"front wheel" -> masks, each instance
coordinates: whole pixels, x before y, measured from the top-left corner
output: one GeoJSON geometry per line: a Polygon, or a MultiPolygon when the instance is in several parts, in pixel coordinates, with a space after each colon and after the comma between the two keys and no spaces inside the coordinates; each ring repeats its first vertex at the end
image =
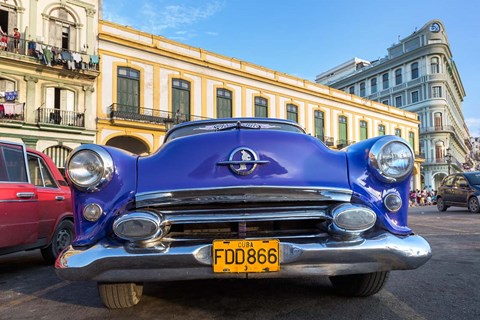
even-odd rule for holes
{"type": "Polygon", "coordinates": [[[336,276],[331,276],[330,280],[334,289],[338,294],[346,296],[365,297],[373,295],[380,291],[383,287],[387,280],[389,275],[389,271],[385,271],[383,272],[378,272],[363,274],[346,275],[336,276]]]}
{"type": "Polygon", "coordinates": [[[438,198],[437,201],[437,207],[438,211],[443,212],[447,210],[448,206],[445,205],[443,198],[438,198]]]}
{"type": "Polygon", "coordinates": [[[472,213],[479,213],[480,211],[480,207],[479,202],[477,197],[473,196],[468,201],[468,210],[472,213]]]}
{"type": "Polygon", "coordinates": [[[106,307],[110,309],[114,309],[125,308],[131,307],[135,305],[140,301],[143,291],[143,284],[131,283],[98,283],[97,285],[99,293],[101,300],[106,307]]]}
{"type": "Polygon", "coordinates": [[[71,245],[74,238],[74,225],[72,221],[68,220],[63,220],[57,227],[55,231],[50,244],[48,247],[41,249],[41,252],[44,259],[48,264],[53,264],[60,253],[66,248],[71,245]]]}

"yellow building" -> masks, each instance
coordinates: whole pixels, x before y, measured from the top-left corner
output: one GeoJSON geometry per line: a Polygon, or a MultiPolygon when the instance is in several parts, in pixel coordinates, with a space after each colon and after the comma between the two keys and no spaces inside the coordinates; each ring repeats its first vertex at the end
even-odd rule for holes
{"type": "MultiPolygon", "coordinates": [[[[100,75],[98,79],[97,128],[97,143],[116,146],[140,154],[152,153],[161,146],[166,130],[176,122],[206,118],[235,117],[264,117],[290,119],[298,122],[310,133],[333,148],[341,148],[357,141],[384,134],[394,134],[405,138],[418,153],[418,122],[416,114],[356,96],[303,79],[233,58],[224,56],[110,22],[99,21],[99,34],[100,75]]],[[[413,187],[419,187],[419,162],[416,162],[413,187]]]]}

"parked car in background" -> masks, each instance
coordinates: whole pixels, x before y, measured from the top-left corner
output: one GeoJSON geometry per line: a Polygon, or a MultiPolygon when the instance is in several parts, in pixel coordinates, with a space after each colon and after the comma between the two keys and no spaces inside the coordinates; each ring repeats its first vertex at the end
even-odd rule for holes
{"type": "Polygon", "coordinates": [[[451,174],[443,179],[437,193],[437,207],[439,211],[446,211],[451,206],[456,206],[467,207],[470,212],[475,213],[480,213],[480,171],[475,172],[466,172],[451,174]]]}
{"type": "Polygon", "coordinates": [[[178,124],[169,131],[161,148],[151,156],[137,156],[112,147],[95,145],[83,145],[72,152],[66,164],[66,174],[73,189],[76,236],[72,246],[61,254],[56,263],[57,275],[66,280],[97,280],[100,297],[107,308],[120,308],[132,306],[139,302],[145,281],[180,280],[215,278],[244,278],[318,276],[329,276],[334,289],[342,295],[367,296],[377,293],[386,281],[390,270],[414,269],[424,264],[431,256],[430,245],[421,237],[414,234],[407,224],[408,192],[415,156],[407,142],[395,136],[382,136],[360,142],[340,151],[331,150],[292,121],[261,118],[241,118],[198,121],[178,124]]]}
{"type": "Polygon", "coordinates": [[[48,263],[53,264],[61,250],[70,245],[74,237],[74,228],[70,188],[51,159],[43,153],[26,148],[23,144],[0,141],[0,255],[26,250],[40,249],[43,257],[48,263]]]}

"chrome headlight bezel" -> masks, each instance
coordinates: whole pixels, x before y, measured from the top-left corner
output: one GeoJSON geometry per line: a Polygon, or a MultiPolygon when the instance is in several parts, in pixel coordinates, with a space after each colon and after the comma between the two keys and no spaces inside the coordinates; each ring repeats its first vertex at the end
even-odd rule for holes
{"type": "Polygon", "coordinates": [[[147,211],[137,211],[135,212],[130,212],[122,215],[116,218],[113,224],[113,230],[116,236],[124,240],[133,242],[146,243],[160,239],[167,232],[162,217],[151,212],[147,211]],[[150,230],[144,230],[150,228],[150,230]]]}
{"type": "Polygon", "coordinates": [[[380,139],[371,147],[369,155],[369,166],[379,179],[389,183],[400,182],[407,178],[413,170],[414,164],[414,154],[412,148],[405,140],[395,136],[385,136],[380,139]],[[383,154],[387,148],[392,146],[392,144],[399,144],[405,151],[398,157],[394,159],[386,159],[385,155],[383,154]],[[407,164],[403,170],[388,170],[393,168],[387,164],[388,160],[395,161],[407,161],[407,164]],[[391,172],[393,171],[399,171],[397,172],[391,172]]]}
{"type": "MultiPolygon", "coordinates": [[[[66,164],[66,175],[68,179],[72,183],[74,187],[82,191],[91,192],[97,191],[112,179],[114,171],[114,163],[110,154],[103,148],[97,145],[86,145],[78,148],[71,153],[67,159],[66,164]],[[79,163],[74,163],[80,156],[85,157],[90,157],[91,161],[96,161],[100,163],[100,165],[94,169],[100,171],[94,176],[82,181],[79,175],[74,174],[74,170],[82,170],[81,165],[87,165],[92,163],[80,163],[80,167],[81,168],[73,168],[73,164],[78,165],[79,163]]],[[[85,167],[86,168],[82,168],[90,173],[93,171],[85,167]]]]}

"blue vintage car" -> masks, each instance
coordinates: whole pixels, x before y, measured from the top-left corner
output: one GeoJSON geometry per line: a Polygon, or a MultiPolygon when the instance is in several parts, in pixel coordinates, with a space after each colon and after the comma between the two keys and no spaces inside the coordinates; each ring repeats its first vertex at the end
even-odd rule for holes
{"type": "Polygon", "coordinates": [[[353,296],[367,296],[377,293],[386,281],[390,270],[414,269],[424,264],[431,256],[430,245],[421,237],[414,234],[407,224],[408,194],[414,159],[413,153],[406,141],[395,136],[381,136],[362,141],[339,151],[331,150],[296,124],[288,120],[253,118],[196,121],[177,125],[168,132],[161,148],[150,156],[137,156],[115,148],[96,145],[84,145],[73,151],[67,162],[66,173],[73,189],[76,235],[74,242],[56,261],[56,272],[62,278],[68,280],[92,280],[97,282],[102,302],[109,308],[121,308],[136,305],[142,296],[142,282],[154,281],[238,277],[243,278],[316,276],[328,276],[335,290],[341,294],[353,296]]]}

